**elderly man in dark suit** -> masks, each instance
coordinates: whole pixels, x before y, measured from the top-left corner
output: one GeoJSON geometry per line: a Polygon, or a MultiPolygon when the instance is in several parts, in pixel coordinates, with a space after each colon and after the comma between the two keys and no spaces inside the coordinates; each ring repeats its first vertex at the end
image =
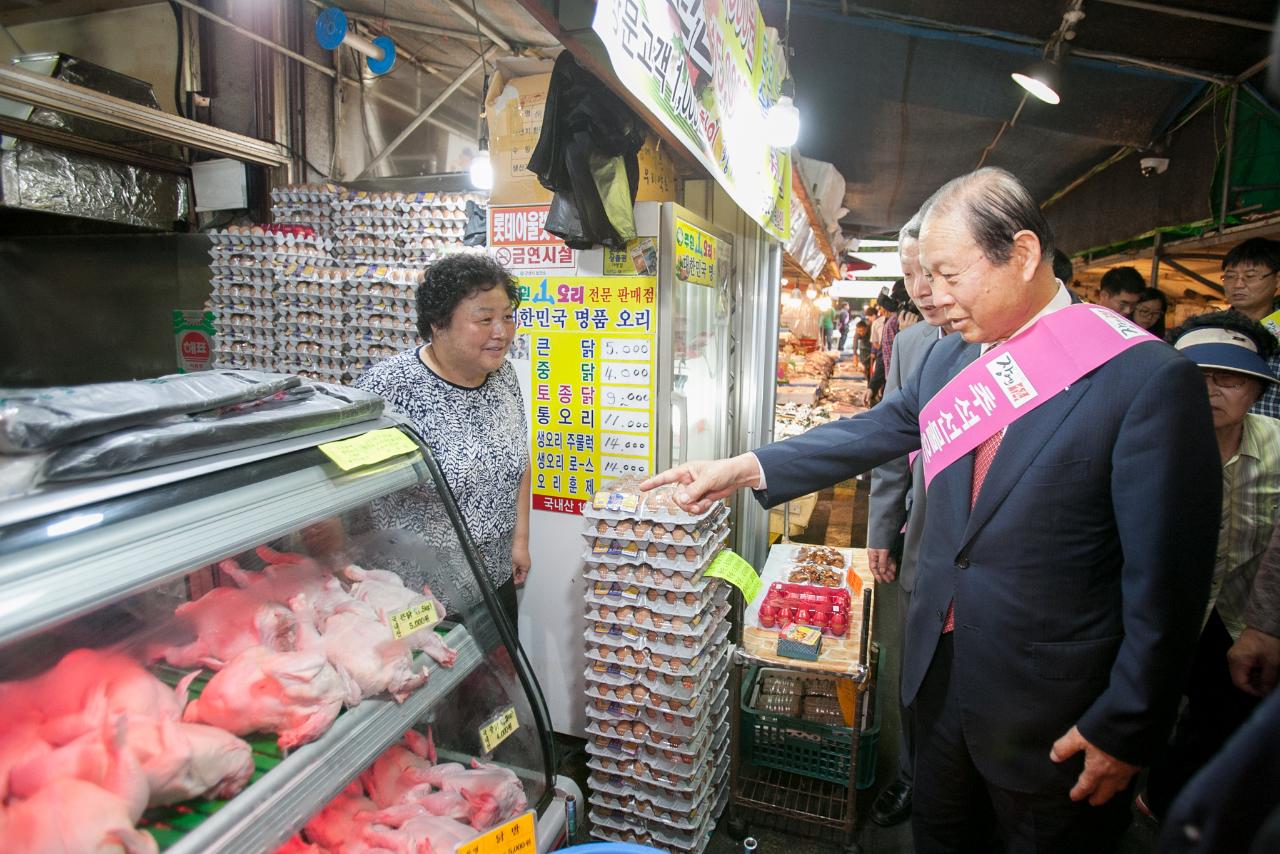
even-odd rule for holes
{"type": "MultiPolygon", "coordinates": [[[[996,851],[995,838],[1015,852],[1103,852],[1114,848],[1128,823],[1132,778],[1166,739],[1207,600],[1216,544],[1221,496],[1202,486],[1221,477],[1205,384],[1194,364],[1161,342],[1143,339],[1056,389],[933,478],[908,626],[901,697],[914,711],[917,738],[912,822],[917,852],[996,851]]],[[[810,492],[921,448],[920,412],[983,349],[1024,334],[1050,357],[1067,354],[1073,343],[1037,334],[1035,323],[1071,306],[1070,294],[1052,276],[1053,233],[1027,189],[1003,169],[982,169],[947,184],[933,196],[921,230],[921,263],[939,304],[957,333],[936,344],[917,373],[875,409],[726,461],[686,463],[645,484],[682,483],[676,499],[695,512],[742,487],[753,487],[766,507],[810,492]]]]}
{"type": "MultiPolygon", "coordinates": [[[[906,624],[922,538],[925,498],[919,459],[913,469],[906,456],[874,469],[871,482],[867,542],[870,570],[878,581],[885,583],[897,581],[900,634],[905,640],[906,624]],[[901,535],[903,540],[900,551],[893,548],[901,535]]],[[[909,327],[895,338],[891,361],[887,369],[885,393],[890,394],[914,374],[938,340],[951,331],[943,310],[934,305],[932,290],[923,275],[919,259],[919,239],[924,210],[919,211],[900,231],[898,249],[906,290],[925,322],[909,327]]],[[[902,707],[900,717],[899,776],[882,790],[872,805],[871,819],[882,826],[896,825],[909,817],[913,798],[913,769],[914,733],[909,709],[902,707]]]]}

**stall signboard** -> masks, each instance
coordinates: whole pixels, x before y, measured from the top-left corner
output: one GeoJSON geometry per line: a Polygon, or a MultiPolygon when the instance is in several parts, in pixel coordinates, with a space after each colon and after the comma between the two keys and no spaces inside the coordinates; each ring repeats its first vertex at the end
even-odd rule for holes
{"type": "Polygon", "coordinates": [[[674,257],[675,278],[682,282],[712,287],[716,285],[716,240],[708,233],[678,218],[675,221],[674,257]]]}
{"type": "Polygon", "coordinates": [[[532,507],[536,510],[578,514],[600,484],[624,475],[652,472],[655,460],[657,281],[653,276],[605,277],[547,276],[518,278],[522,301],[517,313],[518,351],[527,350],[531,373],[532,507]]]}
{"type": "Polygon", "coordinates": [[[549,213],[549,204],[511,207],[489,207],[489,219],[490,251],[496,261],[517,276],[543,275],[554,272],[563,273],[577,269],[578,253],[566,245],[563,240],[546,232],[544,227],[549,213]]]}
{"type": "Polygon", "coordinates": [[[173,310],[172,315],[178,370],[180,374],[210,369],[213,360],[215,330],[214,325],[214,316],[212,312],[196,310],[173,310]]]}
{"type": "Polygon", "coordinates": [[[769,145],[765,113],[779,99],[787,65],[776,31],[766,28],[756,0],[710,3],[701,0],[598,0],[593,28],[604,43],[619,80],[670,130],[727,191],[736,204],[775,237],[785,243],[789,237],[792,173],[790,150],[769,145]]]}

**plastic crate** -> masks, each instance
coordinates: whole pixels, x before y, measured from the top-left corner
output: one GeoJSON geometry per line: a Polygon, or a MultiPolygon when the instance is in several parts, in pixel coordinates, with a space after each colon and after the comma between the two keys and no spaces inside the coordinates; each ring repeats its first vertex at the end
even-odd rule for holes
{"type": "MultiPolygon", "coordinates": [[[[849,778],[849,765],[856,728],[821,724],[799,718],[767,713],[752,707],[761,676],[770,670],[766,668],[754,667],[749,670],[740,699],[741,719],[741,757],[744,762],[758,766],[770,767],[846,786],[849,778]]],[[[872,707],[872,724],[860,735],[856,785],[859,790],[874,786],[880,724],[877,701],[872,707]]],[[[827,680],[831,677],[796,676],[799,681],[827,680]]]]}

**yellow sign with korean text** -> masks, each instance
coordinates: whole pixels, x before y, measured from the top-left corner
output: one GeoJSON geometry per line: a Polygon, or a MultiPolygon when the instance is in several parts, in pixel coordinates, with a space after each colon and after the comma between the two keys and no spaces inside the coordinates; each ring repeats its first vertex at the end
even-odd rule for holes
{"type": "Polygon", "coordinates": [[[357,468],[369,465],[407,453],[419,450],[418,444],[396,428],[386,428],[373,431],[348,439],[322,444],[317,447],[344,471],[350,471],[357,468]]]}
{"type": "Polygon", "coordinates": [[[716,240],[704,231],[677,218],[675,224],[674,257],[675,278],[679,281],[711,287],[716,284],[716,240]]]}
{"type": "Polygon", "coordinates": [[[491,718],[480,730],[482,753],[489,754],[518,729],[519,725],[514,706],[509,706],[491,718]]]}
{"type": "Polygon", "coordinates": [[[393,636],[397,640],[403,638],[416,631],[433,626],[441,620],[434,600],[427,601],[398,612],[390,614],[389,621],[393,636]]]}
{"type": "Polygon", "coordinates": [[[761,592],[763,585],[759,575],[749,563],[735,552],[726,548],[713,560],[705,572],[706,576],[721,578],[739,588],[743,595],[745,604],[750,605],[761,592]]]}
{"type": "Polygon", "coordinates": [[[655,461],[657,286],[653,276],[519,278],[522,301],[516,317],[521,351],[527,352],[531,371],[532,503],[533,509],[578,514],[602,484],[624,475],[651,472],[655,461]]]}
{"type": "Polygon", "coordinates": [[[454,854],[536,854],[536,824],[534,811],[530,810],[515,819],[456,846],[454,854]]]}

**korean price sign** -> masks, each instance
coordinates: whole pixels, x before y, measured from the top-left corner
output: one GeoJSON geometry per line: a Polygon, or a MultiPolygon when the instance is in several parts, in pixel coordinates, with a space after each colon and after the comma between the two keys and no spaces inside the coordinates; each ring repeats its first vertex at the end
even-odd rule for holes
{"type": "Polygon", "coordinates": [[[528,337],[531,379],[532,488],[534,509],[577,514],[602,483],[624,475],[652,472],[655,460],[657,288],[655,277],[564,277],[519,278],[523,301],[517,313],[518,333],[528,337]]]}
{"type": "Polygon", "coordinates": [[[515,819],[456,846],[454,854],[536,854],[536,827],[534,811],[530,810],[515,819]]]}

